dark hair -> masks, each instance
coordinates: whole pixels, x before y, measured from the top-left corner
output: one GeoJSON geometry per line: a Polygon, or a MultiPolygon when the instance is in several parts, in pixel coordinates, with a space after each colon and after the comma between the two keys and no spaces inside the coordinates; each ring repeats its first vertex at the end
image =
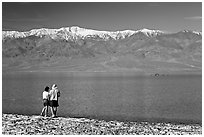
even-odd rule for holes
{"type": "Polygon", "coordinates": [[[47,85],[45,88],[45,91],[49,91],[49,87],[47,85]]]}

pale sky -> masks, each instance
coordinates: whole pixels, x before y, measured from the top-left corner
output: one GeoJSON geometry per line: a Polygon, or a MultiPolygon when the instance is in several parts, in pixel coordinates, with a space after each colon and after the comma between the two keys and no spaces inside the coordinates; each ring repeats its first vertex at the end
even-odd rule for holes
{"type": "Polygon", "coordinates": [[[36,28],[56,28],[76,26],[93,29],[100,30],[107,30],[112,31],[119,30],[123,30],[127,29],[136,30],[144,28],[164,30],[172,32],[177,32],[183,30],[189,30],[202,31],[202,2],[192,2],[188,3],[184,2],[163,3],[135,2],[128,3],[122,2],[104,3],[106,2],[100,3],[98,2],[94,3],[86,2],[84,3],[80,2],[74,3],[68,2],[60,3],[54,2],[56,3],[40,3],[42,2],[34,3],[29,2],[19,3],[11,3],[2,2],[2,24],[3,30],[16,30],[21,31],[30,30],[36,28]]]}

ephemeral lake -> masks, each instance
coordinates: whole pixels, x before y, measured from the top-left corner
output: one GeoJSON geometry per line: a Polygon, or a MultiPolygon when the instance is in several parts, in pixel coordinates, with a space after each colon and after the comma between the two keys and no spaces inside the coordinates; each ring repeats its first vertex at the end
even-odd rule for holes
{"type": "Polygon", "coordinates": [[[42,103],[42,93],[45,86],[50,86],[55,83],[61,92],[59,103],[58,115],[66,117],[81,117],[94,118],[108,120],[133,121],[160,121],[179,122],[202,123],[202,75],[169,75],[161,76],[141,75],[137,75],[133,73],[120,73],[92,72],[53,72],[17,72],[15,73],[3,73],[2,78],[2,113],[9,113],[26,114],[30,115],[39,114],[43,106],[42,103]]]}

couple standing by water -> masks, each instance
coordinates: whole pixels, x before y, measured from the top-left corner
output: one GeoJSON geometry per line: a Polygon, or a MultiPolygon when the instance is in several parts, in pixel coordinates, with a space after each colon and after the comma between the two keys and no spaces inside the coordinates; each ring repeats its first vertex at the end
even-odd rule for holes
{"type": "Polygon", "coordinates": [[[59,107],[58,100],[59,96],[60,98],[60,91],[58,89],[56,84],[53,84],[52,87],[51,91],[50,88],[47,86],[46,86],[44,91],[43,94],[43,104],[44,106],[41,113],[41,116],[43,116],[43,115],[47,117],[48,115],[48,107],[50,107],[52,115],[52,117],[56,117],[57,109],[58,105],[59,107]]]}

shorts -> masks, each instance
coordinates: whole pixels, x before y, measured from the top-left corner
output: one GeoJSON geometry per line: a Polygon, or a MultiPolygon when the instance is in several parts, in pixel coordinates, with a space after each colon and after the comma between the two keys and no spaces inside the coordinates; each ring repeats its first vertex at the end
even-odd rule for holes
{"type": "Polygon", "coordinates": [[[57,100],[50,100],[49,103],[50,106],[53,107],[58,107],[59,105],[57,100]]]}
{"type": "Polygon", "coordinates": [[[43,99],[43,105],[45,106],[49,106],[49,102],[48,99],[43,99]]]}

